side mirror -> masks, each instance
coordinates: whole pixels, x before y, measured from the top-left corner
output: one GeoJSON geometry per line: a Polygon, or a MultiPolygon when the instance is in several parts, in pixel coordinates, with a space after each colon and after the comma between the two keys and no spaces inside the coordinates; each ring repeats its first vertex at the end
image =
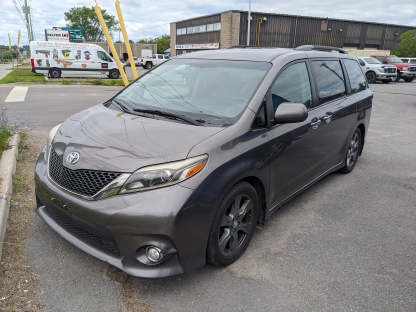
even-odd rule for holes
{"type": "Polygon", "coordinates": [[[306,120],[308,116],[308,113],[306,108],[304,104],[298,103],[281,103],[276,110],[275,115],[275,122],[278,123],[292,123],[301,122],[306,120]]]}

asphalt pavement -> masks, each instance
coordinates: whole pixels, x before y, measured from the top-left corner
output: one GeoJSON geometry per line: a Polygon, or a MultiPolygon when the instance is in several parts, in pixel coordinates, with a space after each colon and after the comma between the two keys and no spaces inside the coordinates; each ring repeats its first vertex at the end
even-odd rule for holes
{"type": "MultiPolygon", "coordinates": [[[[266,223],[264,229],[257,230],[244,256],[233,265],[220,269],[208,265],[194,272],[164,279],[150,279],[132,278],[133,286],[124,291],[135,293],[141,300],[149,304],[154,311],[416,311],[416,143],[416,83],[371,84],[374,94],[374,102],[371,120],[364,150],[352,174],[332,173],[279,209],[266,223]]],[[[33,227],[27,241],[27,252],[29,264],[41,278],[44,305],[47,311],[123,311],[119,293],[122,287],[106,275],[107,265],[72,246],[47,227],[39,218],[35,217],[33,227]]],[[[29,115],[34,126],[47,137],[47,130],[84,108],[102,102],[120,90],[116,87],[60,85],[30,85],[24,102],[5,103],[9,115],[29,115]]],[[[0,104],[4,101],[13,86],[0,86],[0,104]]]]}

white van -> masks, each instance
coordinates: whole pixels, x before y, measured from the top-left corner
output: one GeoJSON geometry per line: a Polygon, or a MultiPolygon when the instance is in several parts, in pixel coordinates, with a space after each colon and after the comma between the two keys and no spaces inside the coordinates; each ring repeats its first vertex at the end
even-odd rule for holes
{"type": "Polygon", "coordinates": [[[53,78],[60,78],[62,74],[66,76],[106,75],[112,79],[118,79],[120,74],[115,61],[103,48],[95,44],[81,43],[38,41],[30,42],[31,61],[32,73],[48,74],[53,78]]]}

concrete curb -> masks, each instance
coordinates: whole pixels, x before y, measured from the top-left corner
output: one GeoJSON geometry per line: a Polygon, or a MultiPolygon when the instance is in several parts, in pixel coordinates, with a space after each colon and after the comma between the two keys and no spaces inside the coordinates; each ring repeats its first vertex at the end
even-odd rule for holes
{"type": "Polygon", "coordinates": [[[12,183],[13,175],[15,172],[18,153],[18,145],[20,138],[18,134],[16,134],[9,139],[9,143],[10,149],[4,150],[0,162],[0,174],[1,178],[0,195],[1,199],[0,206],[0,260],[1,262],[3,244],[5,236],[7,225],[7,221],[10,208],[10,200],[12,195],[13,185],[12,183]]]}

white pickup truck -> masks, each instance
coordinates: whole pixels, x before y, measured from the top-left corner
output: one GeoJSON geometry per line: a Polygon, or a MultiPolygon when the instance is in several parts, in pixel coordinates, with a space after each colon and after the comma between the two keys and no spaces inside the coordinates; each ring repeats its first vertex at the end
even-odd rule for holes
{"type": "Polygon", "coordinates": [[[155,66],[156,66],[164,62],[170,58],[167,55],[163,54],[155,54],[150,58],[140,58],[138,63],[144,68],[146,69],[150,69],[155,66]]]}

